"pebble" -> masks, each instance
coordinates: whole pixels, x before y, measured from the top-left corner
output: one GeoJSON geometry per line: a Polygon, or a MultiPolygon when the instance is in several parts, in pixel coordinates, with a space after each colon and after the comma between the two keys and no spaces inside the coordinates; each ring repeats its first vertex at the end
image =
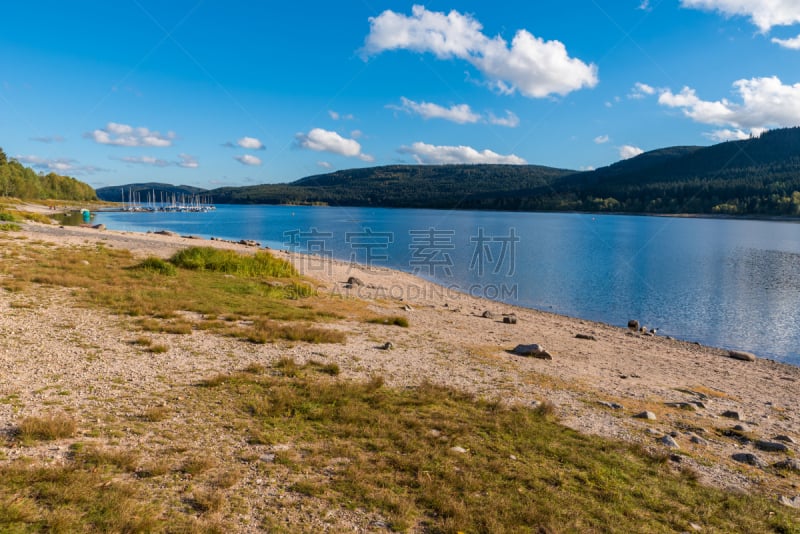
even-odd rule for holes
{"type": "Polygon", "coordinates": [[[275,461],[276,455],[273,453],[268,453],[263,455],[259,458],[262,462],[268,463],[271,463],[275,461]]]}
{"type": "Polygon", "coordinates": [[[517,319],[516,315],[512,314],[503,317],[503,323],[508,324],[517,324],[517,319]]]}
{"type": "Polygon", "coordinates": [[[464,448],[459,446],[455,446],[450,448],[450,451],[453,452],[457,453],[462,454],[466,453],[468,451],[464,448]]]}
{"type": "Polygon", "coordinates": [[[598,402],[599,405],[612,409],[617,410],[623,409],[623,405],[620,404],[615,402],[599,401],[598,402]]]}
{"type": "Polygon", "coordinates": [[[380,346],[379,348],[382,350],[390,350],[394,348],[393,344],[391,342],[387,341],[387,342],[380,346]]]}
{"type": "Polygon", "coordinates": [[[580,339],[593,341],[597,341],[597,339],[595,336],[586,334],[579,333],[575,335],[575,339],[580,339]]]}

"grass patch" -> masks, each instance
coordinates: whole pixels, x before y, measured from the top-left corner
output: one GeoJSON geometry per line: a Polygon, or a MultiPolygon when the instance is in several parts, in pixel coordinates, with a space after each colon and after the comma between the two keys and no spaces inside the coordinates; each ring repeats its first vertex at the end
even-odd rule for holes
{"type": "Polygon", "coordinates": [[[178,252],[169,261],[179,267],[194,270],[205,270],[236,275],[246,277],[273,277],[280,278],[295,277],[299,275],[290,263],[276,258],[266,252],[260,251],[251,256],[246,256],[233,251],[208,247],[192,247],[178,252]]]}
{"type": "Polygon", "coordinates": [[[0,222],[17,222],[18,218],[13,214],[9,212],[4,210],[0,210],[0,222]]]}
{"type": "Polygon", "coordinates": [[[162,354],[168,352],[169,348],[165,345],[159,344],[155,345],[151,345],[149,348],[149,351],[154,354],[162,354]]]}
{"type": "Polygon", "coordinates": [[[690,530],[689,522],[700,524],[704,530],[724,532],[797,532],[800,527],[800,514],[757,496],[728,493],[700,485],[693,473],[673,470],[665,457],[647,455],[641,448],[572,431],[554,421],[550,404],[536,410],[491,403],[451,389],[425,384],[413,389],[396,390],[383,387],[380,379],[359,383],[324,375],[322,364],[310,362],[302,366],[287,358],[276,363],[271,373],[217,375],[195,390],[205,402],[222,404],[235,411],[227,417],[246,429],[252,443],[296,443],[298,448],[275,459],[282,469],[288,469],[286,487],[302,498],[312,496],[328,509],[340,507],[378,512],[389,520],[392,529],[432,532],[657,532],[690,530]]]}
{"type": "Polygon", "coordinates": [[[172,264],[160,258],[154,257],[149,257],[140,263],[134,266],[133,268],[147,271],[167,276],[175,276],[177,273],[177,268],[172,264]]]}
{"type": "Polygon", "coordinates": [[[367,320],[368,323],[395,326],[399,326],[405,328],[409,327],[409,322],[407,318],[400,316],[391,316],[387,317],[381,317],[371,318],[367,320]]]}
{"type": "Polygon", "coordinates": [[[49,441],[71,437],[75,434],[77,427],[75,420],[65,414],[56,414],[40,417],[26,417],[19,424],[17,430],[17,435],[22,442],[27,443],[35,441],[49,441]]]}
{"type": "Polygon", "coordinates": [[[18,224],[9,222],[2,222],[4,223],[0,223],[0,231],[10,232],[13,231],[21,231],[22,227],[18,224]]]}

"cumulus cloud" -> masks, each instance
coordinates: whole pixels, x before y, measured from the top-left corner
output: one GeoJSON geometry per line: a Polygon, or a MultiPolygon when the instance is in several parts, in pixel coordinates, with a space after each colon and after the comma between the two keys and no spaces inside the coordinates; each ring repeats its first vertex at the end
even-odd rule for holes
{"type": "Polygon", "coordinates": [[[248,137],[246,136],[241,138],[237,141],[237,145],[242,148],[252,150],[265,150],[265,147],[262,142],[258,139],[253,137],[248,137]]]}
{"type": "Polygon", "coordinates": [[[520,120],[518,116],[512,112],[506,109],[506,113],[505,117],[497,117],[493,114],[489,112],[487,119],[490,124],[512,128],[516,128],[519,124],[520,120]]]}
{"type": "Polygon", "coordinates": [[[527,163],[525,160],[513,154],[509,155],[502,155],[487,149],[480,151],[468,146],[437,146],[421,142],[416,142],[409,146],[404,146],[397,150],[401,153],[412,155],[417,163],[422,164],[509,164],[522,165],[527,163]]]}
{"type": "Polygon", "coordinates": [[[423,53],[431,53],[440,59],[457,58],[468,62],[488,78],[490,86],[502,93],[508,94],[518,91],[526,97],[541,98],[555,94],[562,95],[586,87],[594,87],[598,82],[596,65],[585,63],[579,59],[570,57],[563,43],[555,40],[545,41],[522,29],[516,33],[510,44],[499,35],[492,38],[486,36],[480,23],[471,16],[453,10],[448,13],[429,11],[424,6],[414,5],[410,16],[388,10],[370,19],[370,30],[362,50],[365,56],[376,55],[385,51],[402,49],[423,53]]]}
{"type": "Polygon", "coordinates": [[[646,84],[637,81],[630,93],[628,94],[628,98],[633,99],[642,99],[648,96],[655,95],[656,89],[646,84]]]}
{"type": "Polygon", "coordinates": [[[624,145],[619,148],[619,155],[622,160],[626,160],[632,158],[641,154],[644,152],[641,148],[634,146],[628,145],[624,145]]]}
{"type": "Polygon", "coordinates": [[[725,98],[715,101],[706,101],[698,97],[694,89],[685,86],[678,94],[667,89],[661,92],[658,99],[659,104],[667,107],[681,109],[686,116],[699,123],[752,131],[766,128],[795,126],[800,124],[800,83],[786,86],[777,76],[761,78],[743,79],[734,82],[733,88],[740,98],[741,102],[732,102],[725,98]]]}
{"type": "Polygon", "coordinates": [[[261,159],[255,156],[248,154],[238,155],[233,157],[243,165],[252,166],[260,166],[262,163],[261,159]]]}
{"type": "Polygon", "coordinates": [[[594,143],[599,144],[604,144],[609,142],[611,138],[607,135],[602,135],[594,138],[594,143]]]}
{"type": "Polygon", "coordinates": [[[326,130],[319,128],[315,128],[307,133],[300,133],[296,134],[297,145],[303,148],[317,151],[328,152],[348,157],[357,157],[363,161],[370,162],[375,160],[372,156],[362,153],[362,148],[359,142],[354,139],[347,139],[335,132],[326,130]]]}
{"type": "Polygon", "coordinates": [[[199,163],[195,157],[184,153],[182,153],[177,156],[179,157],[178,166],[185,168],[190,168],[194,169],[199,167],[199,163]]]}
{"type": "Polygon", "coordinates": [[[714,141],[719,142],[735,140],[745,140],[753,137],[757,137],[767,129],[761,128],[754,128],[749,131],[751,132],[746,132],[740,129],[720,129],[704,134],[707,137],[714,141]]]}
{"type": "Polygon", "coordinates": [[[171,146],[175,137],[175,133],[170,131],[163,135],[159,132],[150,130],[144,127],[133,127],[129,125],[110,122],[102,129],[97,129],[91,132],[84,134],[84,137],[94,140],[97,144],[131,147],[167,147],[171,146]]]}
{"type": "Polygon", "coordinates": [[[401,97],[402,104],[399,106],[391,105],[386,107],[408,113],[418,115],[425,119],[437,118],[446,120],[460,124],[475,123],[481,119],[480,115],[473,112],[468,104],[463,104],[453,105],[448,108],[434,103],[424,102],[416,102],[405,97],[401,97]]]}
{"type": "Polygon", "coordinates": [[[796,50],[800,50],[800,34],[794,38],[786,39],[772,38],[770,41],[781,46],[788,49],[796,50]]]}
{"type": "Polygon", "coordinates": [[[752,23],[763,32],[768,32],[773,26],[789,26],[800,22],[800,4],[795,0],[681,0],[682,7],[699,9],[719,12],[727,16],[742,16],[749,17],[752,23]]]}
{"type": "Polygon", "coordinates": [[[82,165],[77,161],[71,158],[47,158],[34,155],[18,155],[13,158],[19,162],[45,172],[54,172],[59,174],[80,175],[87,175],[106,170],[98,167],[87,165],[82,165]]]}

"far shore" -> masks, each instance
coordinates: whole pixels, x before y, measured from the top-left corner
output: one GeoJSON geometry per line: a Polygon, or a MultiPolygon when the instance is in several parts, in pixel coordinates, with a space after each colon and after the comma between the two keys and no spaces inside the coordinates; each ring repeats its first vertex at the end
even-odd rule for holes
{"type": "MultiPolygon", "coordinates": [[[[400,386],[432,381],[511,403],[552,402],[564,424],[586,433],[612,437],[662,450],[661,437],[672,433],[684,454],[681,461],[697,470],[708,484],[780,496],[799,492],[800,473],[786,475],[736,462],[732,455],[746,451],[761,457],[765,466],[786,455],[761,452],[748,443],[725,437],[725,430],[741,423],[758,439],[769,440],[782,435],[800,444],[800,368],[764,359],[751,362],[732,359],[725,350],[635,332],[628,329],[485,300],[450,291],[407,273],[337,261],[321,262],[320,258],[273,250],[272,254],[291,261],[301,273],[313,280],[320,295],[364,300],[378,313],[405,315],[412,326],[392,331],[378,325],[349,329],[346,345],[325,353],[336,361],[345,376],[364,377],[379,374],[391,385],[400,386]],[[539,344],[552,356],[552,360],[518,356],[510,352],[519,344],[539,344]],[[643,411],[653,412],[655,421],[633,417],[643,411]],[[377,348],[384,341],[393,344],[391,352],[377,348]],[[725,413],[736,413],[738,420],[730,419],[725,413]],[[352,276],[360,283],[347,283],[352,276]]],[[[129,250],[137,257],[157,256],[166,259],[182,248],[198,245],[227,248],[251,254],[255,247],[224,241],[52,225],[25,223],[19,237],[63,247],[103,246],[129,250]]],[[[179,366],[188,381],[238,366],[237,344],[200,331],[191,335],[212,354],[229,354],[225,357],[204,359],[201,365],[190,370],[180,347],[170,348],[170,366],[179,366]]],[[[289,347],[266,345],[247,356],[269,361],[288,355],[302,362],[313,359],[319,349],[301,344],[289,347]]],[[[16,388],[33,392],[46,385],[34,362],[20,362],[14,372],[16,388]]],[[[59,339],[46,339],[52,353],[68,350],[59,339]]],[[[126,363],[126,372],[135,384],[141,370],[126,363]]],[[[103,328],[116,329],[113,318],[95,318],[103,328]]],[[[72,315],[68,302],[62,312],[55,304],[47,313],[72,315]]],[[[29,328],[47,328],[33,314],[29,328]]],[[[114,344],[109,353],[127,352],[131,348],[114,344]]],[[[0,411],[0,424],[7,423],[12,414],[0,411]]],[[[799,445],[789,444],[789,455],[800,453],[799,445]]],[[[14,319],[4,313],[5,331],[14,319]]],[[[121,338],[118,332],[99,337],[121,338]]]]}

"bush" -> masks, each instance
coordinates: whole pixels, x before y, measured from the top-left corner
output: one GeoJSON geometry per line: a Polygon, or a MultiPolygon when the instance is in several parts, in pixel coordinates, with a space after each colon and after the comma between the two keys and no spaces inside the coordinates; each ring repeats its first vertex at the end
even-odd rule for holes
{"type": "Polygon", "coordinates": [[[172,276],[176,275],[177,271],[176,267],[172,264],[166,261],[156,257],[149,257],[134,267],[137,269],[144,270],[167,276],[172,276]]]}

